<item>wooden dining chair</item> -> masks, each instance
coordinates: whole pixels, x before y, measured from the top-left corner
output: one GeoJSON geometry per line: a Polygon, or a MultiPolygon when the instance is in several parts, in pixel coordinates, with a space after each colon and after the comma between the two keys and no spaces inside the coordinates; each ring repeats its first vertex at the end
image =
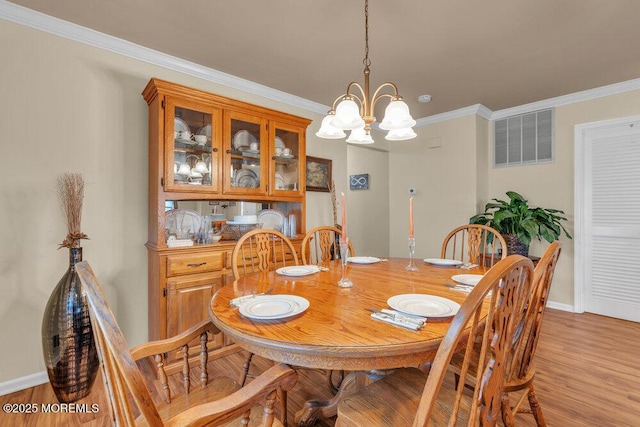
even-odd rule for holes
{"type": "Polygon", "coordinates": [[[513,255],[497,263],[471,291],[453,319],[439,347],[428,374],[417,368],[402,368],[345,398],[338,406],[337,427],[354,426],[371,427],[375,426],[478,425],[494,426],[500,417],[502,391],[504,386],[503,377],[513,341],[522,325],[520,316],[527,302],[531,287],[533,271],[533,261],[519,255],[513,255]],[[466,348],[462,372],[466,373],[469,368],[474,343],[488,356],[476,366],[475,377],[477,381],[472,395],[463,387],[454,388],[452,381],[445,383],[445,378],[452,356],[462,348],[466,348]],[[477,343],[476,336],[482,337],[477,343]]]}
{"type": "Polygon", "coordinates": [[[505,425],[515,426],[514,415],[520,412],[532,413],[538,426],[546,426],[542,410],[533,385],[536,372],[533,362],[541,330],[542,323],[550,289],[556,265],[561,252],[560,242],[556,241],[551,243],[536,266],[533,282],[533,290],[526,315],[525,332],[523,339],[519,340],[514,350],[513,362],[507,372],[502,411],[505,425]],[[525,390],[527,391],[517,400],[515,405],[510,406],[509,393],[525,390]],[[526,397],[530,406],[530,410],[521,407],[526,397]]]}
{"type": "MultiPolygon", "coordinates": [[[[302,264],[322,264],[333,260],[340,259],[340,251],[339,246],[341,230],[338,227],[326,225],[316,227],[307,232],[302,241],[301,250],[302,264]]],[[[350,240],[348,240],[349,256],[355,256],[353,246],[350,240]]]]}
{"type": "Polygon", "coordinates": [[[467,224],[458,227],[449,232],[443,241],[441,253],[441,258],[458,260],[464,262],[489,267],[493,266],[498,261],[507,257],[507,248],[506,243],[502,235],[497,231],[489,226],[477,224],[467,224]]]}
{"type": "MultiPolygon", "coordinates": [[[[270,229],[256,229],[249,232],[240,237],[233,249],[231,257],[233,275],[236,280],[253,273],[269,271],[289,265],[298,265],[298,257],[292,242],[283,234],[276,230],[270,229]]],[[[253,354],[249,353],[243,366],[240,380],[240,384],[244,386],[248,377],[255,377],[249,373],[251,365],[253,354]]],[[[286,397],[283,397],[284,403],[286,408],[286,397]]]]}
{"type": "Polygon", "coordinates": [[[279,231],[271,229],[257,229],[248,232],[239,238],[233,250],[231,257],[233,275],[236,280],[249,274],[259,272],[269,271],[289,265],[299,265],[298,256],[291,241],[279,231]]]}
{"type": "MultiPolygon", "coordinates": [[[[301,249],[302,262],[304,265],[311,264],[319,265],[328,263],[341,257],[339,246],[341,234],[341,227],[325,225],[316,227],[307,232],[302,240],[301,249]]],[[[333,394],[337,393],[344,378],[344,371],[336,370],[329,370],[326,375],[329,389],[333,394]]],[[[351,240],[348,239],[349,256],[355,256],[355,254],[351,240]]]]}
{"type": "MultiPolygon", "coordinates": [[[[534,382],[536,372],[534,364],[534,358],[541,330],[542,322],[556,264],[561,252],[560,242],[554,241],[549,246],[535,267],[532,288],[524,316],[524,326],[521,337],[517,340],[512,349],[512,355],[506,369],[504,390],[502,398],[502,416],[505,426],[515,426],[515,414],[520,413],[532,413],[538,426],[546,426],[540,403],[535,393],[534,382]],[[513,406],[510,401],[510,394],[525,390],[517,399],[513,406]],[[522,407],[524,400],[528,400],[529,408],[522,407]]],[[[463,358],[461,354],[455,354],[451,363],[451,369],[456,377],[456,382],[459,381],[463,358]]],[[[473,376],[467,375],[465,381],[466,387],[471,387],[475,380],[473,376]]],[[[476,348],[472,357],[476,360],[480,358],[480,352],[476,348]]]]}
{"type": "Polygon", "coordinates": [[[207,366],[227,354],[228,350],[222,347],[218,353],[207,347],[210,335],[216,336],[221,332],[209,321],[197,325],[173,338],[147,343],[130,350],[109,306],[97,279],[88,263],[84,261],[77,264],[77,271],[88,302],[93,331],[111,411],[112,425],[125,426],[141,425],[162,426],[210,425],[222,425],[239,418],[241,423],[246,423],[257,405],[263,406],[262,414],[264,425],[283,425],[275,416],[277,410],[283,418],[282,405],[277,405],[277,395],[294,387],[298,375],[288,366],[279,364],[266,371],[248,386],[241,388],[237,382],[225,377],[209,379],[207,366]],[[182,355],[179,372],[175,375],[167,372],[165,355],[172,354],[178,349],[182,355]],[[157,372],[152,378],[145,377],[139,367],[138,361],[149,357],[153,358],[157,372]],[[200,342],[199,356],[189,358],[189,345],[194,339],[200,342]],[[148,386],[150,382],[151,390],[158,389],[162,398],[154,399],[148,386]],[[172,386],[176,384],[180,384],[183,392],[179,394],[172,386]],[[215,358],[209,357],[213,353],[215,358]]]}

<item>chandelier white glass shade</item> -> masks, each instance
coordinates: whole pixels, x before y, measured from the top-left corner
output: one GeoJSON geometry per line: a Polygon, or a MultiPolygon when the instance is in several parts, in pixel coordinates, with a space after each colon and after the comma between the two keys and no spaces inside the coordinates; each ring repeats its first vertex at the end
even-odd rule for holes
{"type": "Polygon", "coordinates": [[[323,120],[320,128],[316,136],[329,139],[339,139],[345,136],[344,130],[351,130],[347,143],[369,144],[374,142],[370,134],[372,124],[376,122],[374,111],[377,102],[383,98],[389,98],[390,102],[385,110],[385,114],[382,121],[379,125],[380,129],[390,131],[384,139],[391,140],[402,140],[414,138],[416,135],[412,128],[417,123],[411,116],[407,105],[399,94],[397,87],[394,83],[388,82],[381,84],[370,96],[370,68],[371,62],[368,56],[368,0],[365,0],[365,30],[364,87],[356,82],[349,83],[346,93],[339,96],[334,101],[331,109],[323,120]]]}
{"type": "Polygon", "coordinates": [[[390,130],[385,137],[386,140],[393,141],[398,141],[411,139],[416,137],[417,135],[410,126],[405,128],[395,129],[390,130]]]}
{"type": "Polygon", "coordinates": [[[385,114],[383,120],[379,125],[380,128],[384,130],[393,130],[407,128],[412,128],[417,122],[411,117],[408,106],[401,100],[392,100],[385,109],[385,114]]]}
{"type": "Polygon", "coordinates": [[[364,125],[360,127],[352,130],[351,130],[350,134],[346,141],[349,143],[358,144],[370,144],[375,143],[371,136],[370,132],[366,132],[364,125]]]}
{"type": "Polygon", "coordinates": [[[365,120],[361,117],[359,108],[352,96],[348,96],[343,96],[342,101],[337,106],[335,110],[335,114],[330,123],[333,126],[345,130],[352,130],[365,126],[365,120]]]}
{"type": "Polygon", "coordinates": [[[346,135],[343,130],[331,125],[331,122],[335,116],[335,112],[332,112],[323,118],[320,130],[315,134],[319,137],[326,139],[343,139],[346,135]]]}

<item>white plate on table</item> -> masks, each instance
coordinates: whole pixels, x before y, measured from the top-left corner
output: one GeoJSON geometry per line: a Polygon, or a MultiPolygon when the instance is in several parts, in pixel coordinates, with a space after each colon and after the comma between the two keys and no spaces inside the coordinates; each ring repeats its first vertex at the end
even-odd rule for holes
{"type": "Polygon", "coordinates": [[[297,266],[290,266],[282,267],[276,270],[276,273],[282,275],[296,277],[304,276],[316,273],[320,271],[319,267],[312,265],[301,265],[297,266]]]}
{"type": "Polygon", "coordinates": [[[387,304],[395,310],[410,314],[431,318],[451,317],[455,315],[460,308],[460,304],[446,298],[432,295],[422,294],[402,294],[391,297],[387,300],[387,304]]]}
{"type": "Polygon", "coordinates": [[[457,266],[463,264],[463,262],[458,260],[448,259],[444,259],[426,258],[428,259],[424,259],[424,262],[434,265],[441,266],[457,266]]]}
{"type": "Polygon", "coordinates": [[[474,286],[484,277],[483,275],[475,274],[459,274],[461,275],[456,275],[452,276],[452,280],[453,280],[459,283],[470,286],[474,286]]]}
{"type": "Polygon", "coordinates": [[[348,262],[356,264],[371,264],[375,263],[380,262],[380,259],[375,257],[363,256],[355,256],[353,257],[348,257],[347,260],[348,262]]]}
{"type": "Polygon", "coordinates": [[[302,297],[291,295],[266,295],[262,296],[258,296],[240,305],[239,310],[243,316],[254,319],[267,320],[281,319],[297,315],[305,311],[310,305],[308,300],[302,297]]]}

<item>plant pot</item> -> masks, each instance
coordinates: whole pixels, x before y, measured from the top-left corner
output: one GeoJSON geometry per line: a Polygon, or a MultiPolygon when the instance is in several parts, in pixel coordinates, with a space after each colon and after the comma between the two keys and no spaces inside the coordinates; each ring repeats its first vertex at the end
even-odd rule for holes
{"type": "Polygon", "coordinates": [[[512,255],[516,254],[521,255],[527,257],[529,252],[529,246],[522,243],[516,234],[503,234],[503,239],[504,237],[506,243],[507,255],[512,255]]]}

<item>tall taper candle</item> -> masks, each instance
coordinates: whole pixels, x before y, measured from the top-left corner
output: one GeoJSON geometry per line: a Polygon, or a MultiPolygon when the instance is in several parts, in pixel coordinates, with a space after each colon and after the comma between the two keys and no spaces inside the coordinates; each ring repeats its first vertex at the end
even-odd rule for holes
{"type": "Polygon", "coordinates": [[[413,211],[413,197],[410,197],[409,214],[409,237],[413,238],[414,236],[414,230],[413,211]]]}
{"type": "Polygon", "coordinates": [[[342,191],[341,195],[342,199],[342,216],[341,233],[342,241],[346,241],[347,236],[346,229],[346,208],[345,195],[342,191]]]}

